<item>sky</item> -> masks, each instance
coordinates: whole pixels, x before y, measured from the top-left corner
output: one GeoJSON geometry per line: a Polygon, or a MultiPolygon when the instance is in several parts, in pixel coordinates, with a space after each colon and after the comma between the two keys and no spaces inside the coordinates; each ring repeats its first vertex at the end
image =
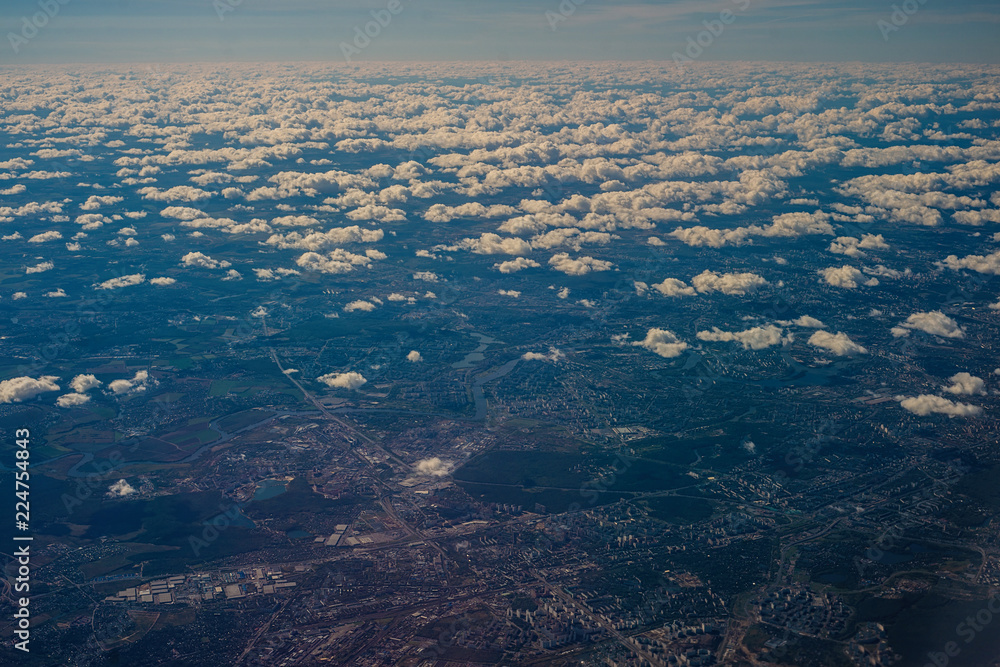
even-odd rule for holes
{"type": "Polygon", "coordinates": [[[690,56],[702,60],[779,61],[953,62],[1000,63],[1000,10],[994,0],[725,0],[7,0],[5,0],[0,3],[0,64],[103,62],[138,63],[178,62],[345,61],[671,60],[690,56]],[[375,38],[354,39],[373,19],[372,12],[380,13],[385,26],[368,26],[375,38]],[[49,2],[51,17],[38,13],[49,2]]]}

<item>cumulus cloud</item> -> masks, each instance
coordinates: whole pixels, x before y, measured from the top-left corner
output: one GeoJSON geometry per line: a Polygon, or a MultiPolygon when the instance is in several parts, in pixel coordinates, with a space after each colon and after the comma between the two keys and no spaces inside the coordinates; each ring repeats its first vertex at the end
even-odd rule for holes
{"type": "Polygon", "coordinates": [[[906,321],[893,330],[894,335],[900,335],[896,329],[901,331],[910,330],[918,330],[933,335],[949,338],[964,338],[965,330],[957,324],[957,322],[940,311],[914,313],[908,317],[906,321]]]}
{"type": "Polygon", "coordinates": [[[548,354],[533,352],[527,352],[522,355],[522,359],[528,361],[536,360],[539,361],[548,361],[555,362],[565,358],[565,354],[560,350],[554,347],[550,347],[548,354]]]}
{"type": "Polygon", "coordinates": [[[642,347],[664,358],[674,358],[679,356],[689,347],[687,343],[682,341],[672,332],[668,330],[657,328],[649,329],[645,338],[641,341],[633,342],[632,345],[642,347]]]}
{"type": "Polygon", "coordinates": [[[428,282],[437,282],[441,279],[436,273],[428,271],[419,271],[412,274],[413,279],[416,280],[428,282]]]}
{"type": "Polygon", "coordinates": [[[497,254],[522,255],[531,252],[533,246],[523,239],[512,237],[502,237],[493,233],[484,233],[478,238],[467,238],[460,241],[454,246],[434,248],[442,250],[465,249],[477,254],[493,255],[497,254]]]}
{"type": "Polygon", "coordinates": [[[420,475],[434,477],[442,477],[448,475],[455,466],[452,462],[445,461],[436,456],[431,458],[423,459],[417,462],[414,467],[415,471],[420,475]]]}
{"type": "Polygon", "coordinates": [[[75,392],[81,394],[98,387],[102,384],[93,374],[80,374],[73,378],[69,385],[75,392]]]}
{"type": "Polygon", "coordinates": [[[908,411],[919,416],[927,416],[931,414],[942,414],[954,417],[973,417],[982,414],[982,408],[968,404],[956,402],[938,396],[925,394],[914,397],[897,396],[901,406],[908,411]]]}
{"type": "Polygon", "coordinates": [[[371,258],[367,255],[361,255],[338,248],[324,255],[316,252],[307,252],[301,255],[296,261],[296,265],[307,270],[327,274],[345,274],[353,271],[358,267],[370,268],[372,264],[371,258]]]}
{"type": "Polygon", "coordinates": [[[66,408],[78,406],[88,403],[91,399],[89,395],[78,393],[71,393],[69,394],[65,394],[57,398],[56,402],[57,406],[66,408]]]}
{"type": "Polygon", "coordinates": [[[120,479],[109,487],[107,494],[108,497],[115,498],[122,498],[137,493],[136,489],[129,484],[126,480],[120,479]]]}
{"type": "Polygon", "coordinates": [[[367,229],[356,225],[348,227],[334,228],[324,232],[311,232],[304,234],[295,231],[284,235],[276,234],[271,236],[267,239],[266,244],[282,249],[298,249],[318,252],[335,248],[346,244],[369,243],[374,243],[384,239],[384,232],[380,229],[367,229]]]}
{"type": "Polygon", "coordinates": [[[961,372],[954,375],[948,380],[953,384],[944,386],[943,390],[949,393],[957,395],[986,395],[985,380],[965,372],[961,372]]]}
{"type": "Polygon", "coordinates": [[[868,254],[862,250],[888,249],[889,245],[885,241],[883,235],[864,234],[861,240],[855,237],[839,237],[829,246],[829,251],[836,254],[840,254],[852,257],[864,257],[868,254]]]}
{"type": "Polygon", "coordinates": [[[171,285],[177,282],[176,279],[168,277],[157,277],[149,280],[150,284],[160,286],[164,286],[171,285]]]}
{"type": "Polygon", "coordinates": [[[778,345],[782,343],[782,329],[773,325],[769,325],[765,327],[754,327],[745,331],[733,332],[727,332],[715,327],[710,331],[701,331],[697,333],[697,339],[705,341],[733,341],[741,343],[745,349],[759,350],[778,345]]]}
{"type": "Polygon", "coordinates": [[[829,222],[830,214],[820,211],[814,213],[794,212],[773,216],[771,224],[763,227],[756,225],[726,229],[714,229],[701,225],[688,228],[677,227],[670,236],[692,247],[706,247],[719,248],[729,245],[741,245],[752,237],[793,238],[805,235],[831,235],[835,232],[829,222]]]}
{"type": "Polygon", "coordinates": [[[28,274],[32,274],[44,272],[50,270],[54,268],[54,263],[51,261],[46,261],[37,264],[33,266],[27,267],[25,273],[28,274]]]}
{"type": "Polygon", "coordinates": [[[24,376],[0,382],[0,404],[21,402],[33,398],[41,393],[60,390],[60,387],[55,383],[60,379],[56,376],[44,376],[37,378],[24,376]]]}
{"type": "Polygon", "coordinates": [[[864,273],[858,269],[847,265],[840,267],[831,267],[820,270],[819,273],[827,284],[837,287],[848,289],[856,289],[861,282],[868,286],[873,286],[878,285],[878,280],[874,278],[866,280],[864,273]]]}
{"type": "Polygon", "coordinates": [[[141,188],[138,192],[146,199],[156,201],[183,201],[187,202],[198,201],[208,199],[212,196],[210,192],[189,186],[178,186],[163,190],[153,187],[141,188]]]}
{"type": "Polygon", "coordinates": [[[826,325],[818,319],[807,315],[804,315],[792,321],[792,324],[803,327],[821,329],[826,328],[826,325]]]}
{"type": "Polygon", "coordinates": [[[537,268],[541,265],[536,261],[523,257],[517,257],[517,258],[494,264],[494,267],[500,272],[506,274],[511,274],[529,268],[537,268]]]}
{"type": "Polygon", "coordinates": [[[145,274],[132,274],[110,279],[96,285],[96,288],[104,290],[115,289],[142,284],[145,280],[145,274]]]}
{"type": "Polygon", "coordinates": [[[116,395],[124,395],[144,392],[151,381],[148,372],[144,370],[140,370],[130,379],[120,379],[112,381],[108,386],[111,392],[116,395]]]}
{"type": "Polygon", "coordinates": [[[28,239],[28,243],[42,243],[55,240],[61,240],[63,237],[61,233],[55,230],[51,230],[35,235],[28,239]]]}
{"type": "Polygon", "coordinates": [[[672,297],[685,296],[692,296],[696,295],[696,290],[683,281],[672,278],[668,278],[661,282],[651,286],[663,295],[672,297]]]}
{"type": "Polygon", "coordinates": [[[825,331],[815,331],[808,341],[809,344],[826,350],[838,356],[850,356],[862,354],[867,354],[868,350],[864,347],[852,341],[847,334],[840,332],[835,334],[825,331]]]}
{"type": "Polygon", "coordinates": [[[948,268],[954,270],[968,269],[979,273],[993,275],[1000,275],[1000,251],[987,255],[971,255],[960,259],[956,255],[951,255],[937,265],[948,268]]]}
{"type": "Polygon", "coordinates": [[[80,205],[80,209],[85,210],[96,210],[102,206],[116,204],[122,202],[125,198],[117,196],[105,196],[93,195],[88,197],[85,203],[80,205]]]}
{"type": "Polygon", "coordinates": [[[353,312],[358,311],[367,312],[371,312],[376,309],[376,304],[363,300],[356,300],[345,305],[342,309],[346,312],[353,312]]]}
{"type": "Polygon", "coordinates": [[[190,252],[182,257],[181,264],[187,267],[194,267],[210,269],[227,268],[231,266],[230,262],[223,260],[216,260],[200,252],[190,252]]]}
{"type": "Polygon", "coordinates": [[[411,350],[407,355],[407,360],[412,363],[418,363],[424,360],[420,352],[415,350],[411,350]]]}
{"type": "Polygon", "coordinates": [[[548,263],[554,270],[562,272],[568,275],[578,276],[585,275],[591,272],[601,272],[610,270],[614,266],[611,262],[603,260],[599,260],[589,256],[583,256],[573,259],[566,253],[560,253],[551,257],[548,263]]]}
{"type": "Polygon", "coordinates": [[[692,279],[692,284],[699,293],[705,294],[717,291],[727,295],[744,295],[770,283],[767,280],[756,274],[748,272],[740,273],[717,273],[713,271],[707,270],[692,279]]]}
{"type": "Polygon", "coordinates": [[[344,373],[331,373],[318,377],[317,380],[331,388],[339,388],[351,390],[357,389],[368,382],[360,373],[352,371],[344,373]]]}

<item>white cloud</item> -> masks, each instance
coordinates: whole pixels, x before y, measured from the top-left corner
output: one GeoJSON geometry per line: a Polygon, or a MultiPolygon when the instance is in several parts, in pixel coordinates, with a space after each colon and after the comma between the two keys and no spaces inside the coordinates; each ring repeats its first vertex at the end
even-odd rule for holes
{"type": "Polygon", "coordinates": [[[419,351],[413,350],[407,354],[407,360],[412,363],[418,363],[423,361],[422,355],[419,351]]]}
{"type": "Polygon", "coordinates": [[[744,295],[770,283],[755,273],[717,273],[713,271],[707,270],[692,279],[692,284],[699,293],[707,294],[718,291],[728,295],[744,295]]]}
{"type": "Polygon", "coordinates": [[[541,266],[538,262],[524,257],[519,257],[512,260],[509,260],[499,263],[493,265],[500,273],[509,274],[517,272],[527,268],[536,268],[541,266]]]}
{"type": "Polygon", "coordinates": [[[986,395],[985,380],[965,372],[961,372],[954,375],[950,378],[951,385],[944,386],[943,390],[949,393],[957,395],[986,395]]]}
{"type": "Polygon", "coordinates": [[[910,315],[905,322],[899,325],[899,329],[919,330],[929,334],[949,338],[964,338],[965,332],[963,328],[958,325],[956,321],[939,311],[931,311],[929,312],[920,312],[910,315]]]}
{"type": "Polygon", "coordinates": [[[95,288],[105,290],[122,288],[122,287],[139,285],[145,281],[145,274],[132,274],[110,279],[97,285],[95,288]]]}
{"type": "Polygon", "coordinates": [[[816,331],[810,338],[808,342],[809,344],[829,351],[839,356],[850,356],[860,354],[867,354],[868,350],[864,347],[852,341],[847,334],[840,332],[835,334],[825,331],[816,331]]]}
{"type": "Polygon", "coordinates": [[[63,288],[58,288],[58,289],[44,293],[44,296],[48,298],[64,298],[68,296],[63,288]]]}
{"type": "Polygon", "coordinates": [[[32,274],[44,272],[50,270],[55,267],[53,261],[46,261],[37,264],[33,266],[27,267],[25,273],[28,274],[32,274]]]}
{"type": "Polygon", "coordinates": [[[168,277],[157,277],[149,280],[150,284],[160,286],[165,286],[174,284],[177,282],[176,279],[168,277]]]}
{"type": "Polygon", "coordinates": [[[380,229],[367,229],[356,225],[348,227],[335,228],[322,232],[309,232],[304,235],[298,232],[291,232],[285,235],[275,234],[268,238],[266,243],[281,249],[298,249],[316,252],[332,249],[346,244],[363,243],[374,243],[384,239],[384,232],[380,229]]]}
{"type": "Polygon", "coordinates": [[[30,243],[42,243],[55,240],[59,240],[63,238],[62,234],[56,230],[51,230],[33,236],[27,241],[30,243]]]}
{"type": "Polygon", "coordinates": [[[223,260],[216,260],[200,252],[190,252],[182,257],[181,262],[183,266],[204,268],[208,269],[227,268],[231,266],[230,262],[223,260]]]}
{"type": "Polygon", "coordinates": [[[501,289],[497,291],[499,295],[515,298],[519,298],[521,296],[522,292],[515,290],[511,290],[501,289]]]}
{"type": "Polygon", "coordinates": [[[836,254],[840,254],[852,257],[864,257],[868,254],[862,250],[888,249],[889,245],[885,241],[882,235],[865,234],[860,240],[855,237],[839,237],[829,246],[829,251],[836,254]]]}
{"type": "Polygon", "coordinates": [[[672,297],[685,296],[692,296],[696,295],[696,290],[682,281],[672,278],[667,278],[662,282],[651,286],[663,295],[672,297]]]}
{"type": "Polygon", "coordinates": [[[73,378],[69,385],[76,393],[84,393],[94,388],[99,387],[102,383],[93,374],[80,374],[73,378]]]}
{"type": "Polygon", "coordinates": [[[674,333],[668,330],[656,328],[651,328],[643,341],[633,342],[632,345],[642,347],[653,352],[662,357],[667,358],[674,358],[681,355],[683,351],[689,347],[687,343],[680,341],[674,333]]]}
{"type": "Polygon", "coordinates": [[[484,233],[478,238],[468,238],[460,240],[456,246],[436,248],[436,250],[453,249],[465,249],[477,254],[492,255],[496,254],[523,255],[532,251],[532,245],[522,239],[514,237],[502,237],[493,233],[484,233]]]}
{"type": "Polygon", "coordinates": [[[416,472],[420,475],[435,477],[442,477],[448,475],[454,467],[453,463],[441,459],[437,457],[431,457],[417,462],[414,467],[416,472]]]}
{"type": "Polygon", "coordinates": [[[199,201],[211,198],[211,193],[201,189],[188,186],[178,186],[165,190],[160,190],[154,187],[141,188],[138,192],[146,199],[156,201],[184,201],[186,202],[199,201]]]}
{"type": "Polygon", "coordinates": [[[804,315],[791,322],[796,325],[803,327],[821,329],[826,328],[826,325],[821,321],[816,318],[806,315],[804,315]]]}
{"type": "Polygon", "coordinates": [[[982,408],[968,404],[954,402],[942,397],[924,394],[916,397],[906,397],[900,396],[896,397],[900,402],[901,407],[914,414],[921,416],[926,416],[932,414],[943,414],[955,417],[968,417],[977,416],[982,413],[982,408]]]}
{"type": "Polygon", "coordinates": [[[83,405],[90,402],[91,398],[88,395],[79,393],[71,393],[69,394],[65,394],[57,398],[56,403],[59,407],[68,408],[83,405]]]}
{"type": "Polygon", "coordinates": [[[865,278],[865,274],[853,267],[845,265],[841,267],[831,267],[820,270],[819,273],[827,284],[837,287],[848,289],[856,289],[860,283],[870,286],[878,285],[878,280],[874,278],[867,280],[865,278]]]}
{"type": "Polygon", "coordinates": [[[367,380],[359,373],[351,371],[344,373],[335,373],[327,374],[317,378],[317,380],[331,388],[340,388],[354,390],[367,383],[367,380]]]}
{"type": "Polygon", "coordinates": [[[109,487],[107,494],[108,497],[115,498],[122,498],[137,493],[136,489],[129,484],[126,480],[120,479],[109,487]]]}
{"type": "Polygon", "coordinates": [[[37,378],[24,376],[0,382],[0,404],[19,402],[33,398],[41,393],[60,390],[60,387],[55,383],[60,379],[56,376],[44,376],[37,378]]]}
{"type": "Polygon", "coordinates": [[[344,274],[354,271],[356,267],[371,267],[371,258],[366,255],[360,255],[341,249],[336,249],[324,255],[314,252],[307,252],[303,254],[296,260],[296,264],[303,269],[328,274],[344,274]]]}
{"type": "Polygon", "coordinates": [[[540,361],[548,361],[555,362],[565,358],[565,354],[560,350],[554,347],[550,347],[548,354],[532,352],[524,353],[521,358],[527,361],[537,360],[540,361]]]}
{"type": "Polygon", "coordinates": [[[951,255],[937,265],[955,270],[968,269],[980,273],[994,275],[1000,275],[1000,250],[989,255],[972,255],[959,259],[956,255],[951,255]]]}
{"type": "Polygon", "coordinates": [[[733,332],[725,332],[714,326],[712,331],[701,331],[697,333],[697,339],[705,341],[733,341],[741,343],[744,349],[759,350],[778,345],[782,343],[782,329],[773,325],[765,327],[754,327],[745,331],[733,332]]]}
{"type": "Polygon", "coordinates": [[[148,372],[144,370],[139,370],[131,380],[123,379],[113,380],[108,386],[112,393],[116,395],[124,395],[134,393],[140,393],[145,391],[147,386],[150,382],[148,372]]]}
{"type": "Polygon", "coordinates": [[[441,279],[437,274],[429,271],[419,271],[412,274],[413,279],[428,282],[437,282],[441,279]]]}
{"type": "Polygon", "coordinates": [[[685,228],[678,227],[669,235],[692,247],[708,247],[719,248],[729,245],[743,245],[750,237],[794,238],[805,235],[831,235],[835,232],[829,222],[830,214],[820,211],[814,213],[794,212],[773,216],[771,224],[763,227],[756,225],[726,229],[714,229],[704,226],[685,228]]]}
{"type": "Polygon", "coordinates": [[[346,312],[353,312],[357,311],[370,312],[376,309],[376,304],[363,300],[357,300],[347,304],[342,308],[346,312]]]}
{"type": "Polygon", "coordinates": [[[80,205],[80,209],[85,210],[96,210],[104,205],[112,205],[122,202],[125,198],[117,196],[103,196],[93,195],[88,197],[85,203],[80,205]]]}
{"type": "Polygon", "coordinates": [[[589,256],[582,256],[576,259],[572,259],[567,253],[560,253],[553,256],[549,259],[548,263],[554,270],[562,272],[568,275],[578,276],[585,275],[593,271],[598,272],[609,271],[614,266],[610,261],[599,260],[589,256]]]}

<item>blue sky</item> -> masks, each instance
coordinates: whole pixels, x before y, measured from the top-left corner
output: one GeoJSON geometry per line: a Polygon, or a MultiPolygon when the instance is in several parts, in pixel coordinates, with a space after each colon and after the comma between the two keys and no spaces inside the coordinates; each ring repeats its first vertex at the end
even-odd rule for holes
{"type": "MultiPolygon", "coordinates": [[[[907,0],[912,16],[898,12],[893,25],[894,5],[903,8],[902,0],[579,0],[563,0],[561,13],[559,0],[399,0],[403,8],[355,60],[670,60],[706,30],[703,21],[715,21],[724,9],[732,12],[731,22],[717,35],[703,34],[701,60],[1000,62],[1000,10],[994,0],[907,0]]],[[[27,41],[15,38],[16,52],[9,35],[22,35],[23,19],[40,11],[39,0],[2,0],[0,22],[4,38],[0,48],[0,63],[127,62],[321,60],[344,61],[342,44],[352,42],[355,28],[372,20],[371,11],[387,8],[388,0],[64,0],[57,13],[27,41]]]]}

